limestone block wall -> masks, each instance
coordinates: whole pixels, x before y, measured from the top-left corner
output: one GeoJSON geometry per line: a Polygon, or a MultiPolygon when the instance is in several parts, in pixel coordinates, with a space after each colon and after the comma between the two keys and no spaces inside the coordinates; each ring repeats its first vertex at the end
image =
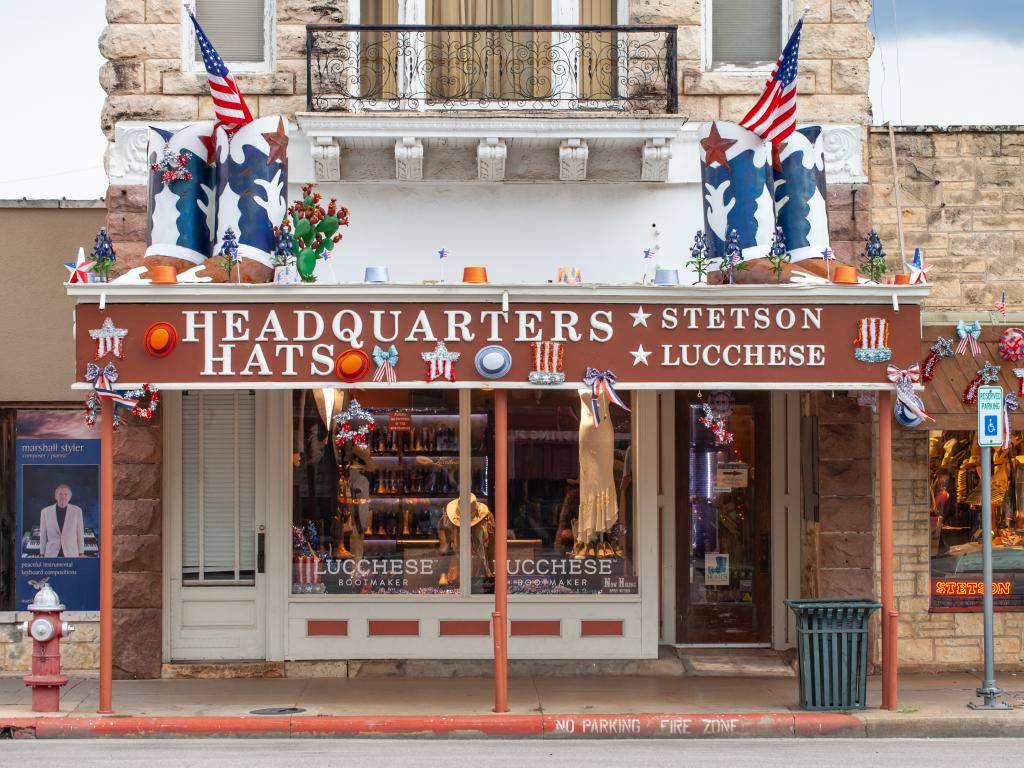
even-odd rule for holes
{"type": "MultiPolygon", "coordinates": [[[[1009,308],[1024,305],[1024,272],[1019,268],[1024,249],[1024,174],[1021,167],[1024,154],[1024,127],[908,127],[899,129],[895,135],[903,221],[908,254],[920,246],[934,267],[930,275],[934,285],[925,309],[989,311],[1005,289],[1009,308]]],[[[888,132],[875,127],[869,136],[870,176],[873,192],[871,216],[883,240],[893,266],[899,264],[895,198],[888,132]]]]}

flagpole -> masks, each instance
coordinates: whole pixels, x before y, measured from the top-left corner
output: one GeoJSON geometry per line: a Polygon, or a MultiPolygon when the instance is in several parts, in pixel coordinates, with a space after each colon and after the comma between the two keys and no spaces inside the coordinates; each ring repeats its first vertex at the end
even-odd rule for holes
{"type": "Polygon", "coordinates": [[[894,131],[893,126],[891,121],[887,122],[889,138],[890,150],[894,187],[894,195],[896,210],[896,219],[898,234],[898,240],[901,263],[905,264],[906,260],[905,255],[905,242],[903,225],[902,220],[902,210],[896,151],[894,131]]]}

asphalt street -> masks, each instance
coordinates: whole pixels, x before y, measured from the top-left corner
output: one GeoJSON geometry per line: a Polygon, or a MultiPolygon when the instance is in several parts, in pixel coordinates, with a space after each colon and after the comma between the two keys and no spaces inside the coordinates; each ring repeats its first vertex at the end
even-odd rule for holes
{"type": "Polygon", "coordinates": [[[93,740],[0,741],[0,765],[72,765],[78,768],[130,766],[152,768],[303,768],[354,765],[400,768],[424,766],[450,768],[505,768],[548,765],[623,768],[629,766],[658,767],[733,768],[785,766],[789,768],[827,768],[834,765],[844,768],[961,768],[965,765],[1016,766],[1024,749],[1024,739],[903,740],[833,739],[804,739],[684,741],[619,740],[525,741],[475,740],[394,740],[373,738],[354,740],[313,739],[93,740]]]}

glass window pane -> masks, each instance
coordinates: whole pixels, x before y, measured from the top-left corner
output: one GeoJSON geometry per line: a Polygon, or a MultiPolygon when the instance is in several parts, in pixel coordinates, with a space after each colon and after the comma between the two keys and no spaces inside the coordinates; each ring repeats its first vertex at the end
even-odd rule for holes
{"type": "MultiPolygon", "coordinates": [[[[195,4],[195,14],[197,20],[220,57],[226,62],[263,62],[265,57],[265,25],[264,0],[198,0],[195,4]]],[[[202,54],[197,43],[195,53],[196,61],[202,62],[202,54]]]]}
{"type": "Polygon", "coordinates": [[[781,0],[712,0],[712,52],[711,59],[714,64],[764,64],[776,61],[781,53],[782,41],[781,21],[782,17],[781,0]]]}
{"type": "Polygon", "coordinates": [[[992,448],[991,509],[982,508],[981,456],[975,431],[932,430],[929,436],[931,506],[929,524],[931,592],[930,607],[932,611],[978,611],[982,605],[982,514],[991,514],[993,537],[993,601],[997,610],[1024,610],[1024,432],[1013,432],[1009,449],[992,448]]]}
{"type": "Polygon", "coordinates": [[[459,594],[459,404],[456,390],[373,390],[348,392],[329,389],[296,391],[293,396],[293,594],[459,594]],[[349,405],[352,394],[369,417],[348,422],[353,432],[372,422],[373,428],[366,434],[365,445],[347,439],[338,444],[338,418],[325,419],[329,410],[340,415],[349,405]]]}
{"type": "MultiPolygon", "coordinates": [[[[601,424],[594,424],[589,391],[541,389],[508,392],[508,561],[510,594],[637,594],[637,582],[633,555],[634,497],[631,428],[631,413],[601,399],[601,424]]],[[[471,581],[473,593],[493,593],[493,541],[486,541],[487,567],[471,581]]],[[[489,422],[493,421],[493,393],[473,392],[473,412],[487,412],[489,422]]],[[[493,479],[493,460],[487,460],[487,470],[493,479]]],[[[619,392],[629,406],[629,392],[619,392]]],[[[493,457],[493,446],[488,446],[488,457],[493,457]]]]}

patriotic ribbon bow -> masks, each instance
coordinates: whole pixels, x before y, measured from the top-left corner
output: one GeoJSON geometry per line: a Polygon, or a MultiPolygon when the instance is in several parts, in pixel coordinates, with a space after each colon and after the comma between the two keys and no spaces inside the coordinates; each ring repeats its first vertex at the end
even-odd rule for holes
{"type": "Polygon", "coordinates": [[[85,380],[88,382],[92,382],[96,391],[101,393],[112,393],[104,396],[112,396],[113,391],[112,386],[117,380],[119,376],[117,369],[113,362],[109,362],[105,366],[101,367],[95,363],[91,362],[86,365],[85,380]]]}
{"type": "Polygon", "coordinates": [[[591,402],[595,426],[599,425],[601,421],[600,408],[600,397],[602,393],[606,394],[612,402],[626,410],[630,410],[614,389],[616,378],[615,374],[609,370],[603,372],[591,367],[587,367],[583,381],[591,390],[591,402]]]}
{"type": "Polygon", "coordinates": [[[905,369],[901,369],[892,363],[887,366],[887,379],[894,384],[898,402],[903,406],[905,410],[923,420],[934,420],[924,410],[920,400],[915,394],[914,385],[921,380],[921,372],[919,364],[915,362],[905,369]]]}
{"type": "Polygon", "coordinates": [[[1017,393],[1009,392],[1004,399],[1003,416],[1003,435],[1002,448],[1005,450],[1010,448],[1012,432],[1010,417],[1011,419],[1011,414],[1019,410],[1019,402],[1017,393]]]}
{"type": "Polygon", "coordinates": [[[971,351],[972,356],[977,356],[980,351],[978,342],[981,332],[981,326],[979,322],[975,321],[970,325],[965,324],[963,320],[957,321],[956,331],[960,340],[956,350],[956,354],[964,354],[969,346],[971,351]]]}
{"type": "Polygon", "coordinates": [[[395,383],[397,378],[395,370],[399,357],[396,347],[392,344],[387,350],[375,345],[372,355],[373,362],[378,366],[374,375],[373,380],[377,382],[386,381],[391,384],[395,383]]]}

